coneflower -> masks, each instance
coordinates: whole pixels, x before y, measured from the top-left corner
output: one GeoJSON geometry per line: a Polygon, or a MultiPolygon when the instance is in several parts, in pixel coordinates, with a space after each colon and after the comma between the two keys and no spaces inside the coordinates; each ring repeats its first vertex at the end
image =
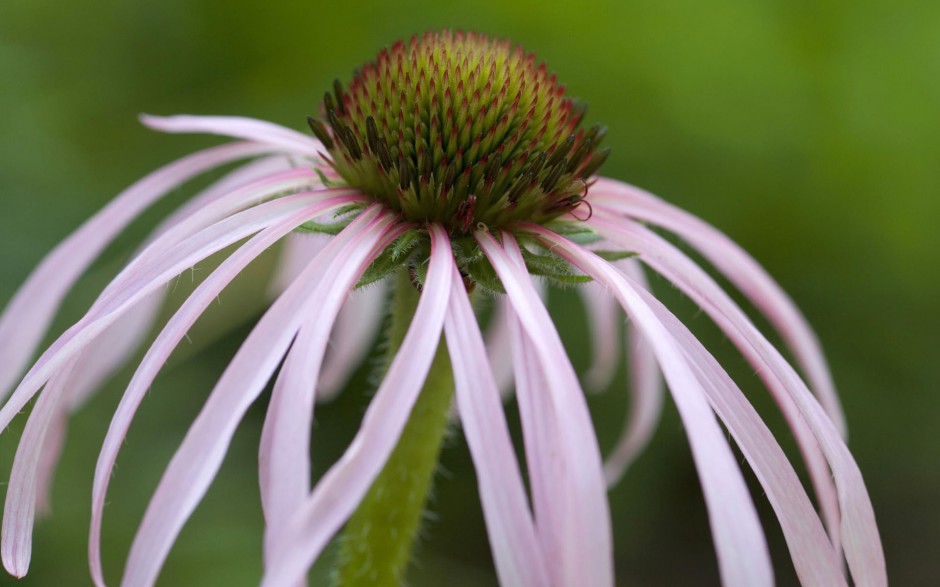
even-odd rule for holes
{"type": "Polygon", "coordinates": [[[176,537],[212,483],[240,420],[276,374],[262,434],[259,472],[265,523],[263,586],[295,587],[334,537],[339,540],[336,585],[398,585],[403,581],[447,425],[455,413],[471,451],[498,579],[505,586],[613,586],[614,570],[607,491],[647,442],[659,414],[662,374],[684,424],[706,502],[723,585],[749,587],[774,584],[773,569],[760,521],[726,434],[730,434],[756,476],[780,523],[797,574],[804,585],[847,586],[846,565],[854,585],[886,586],[885,565],[873,510],[858,467],[845,445],[843,416],[817,339],[791,301],[750,256],[710,225],[637,188],[595,175],[610,152],[602,147],[604,128],[582,126],[585,110],[535,57],[510,43],[475,34],[440,32],[395,43],[357,71],[350,84],[337,82],[308,121],[313,137],[265,122],[232,117],[142,117],[146,125],[167,132],[207,132],[241,139],[188,156],[144,178],[115,199],[50,253],[8,305],[0,321],[0,391],[7,393],[30,360],[65,294],[106,245],[147,207],[188,179],[225,163],[251,161],[193,199],[161,226],[79,320],[39,357],[0,410],[0,430],[40,391],[19,444],[6,496],[2,532],[2,563],[16,577],[27,573],[35,511],[44,505],[66,419],[142,341],[160,306],[162,286],[207,256],[241,243],[190,295],[162,330],[139,365],[112,420],[95,473],[89,553],[93,581],[105,585],[99,547],[108,482],[121,444],[141,401],[172,351],[219,293],[259,255],[283,239],[289,239],[273,302],[225,370],[166,470],[131,546],[121,585],[153,586],[176,537]],[[586,379],[592,386],[605,387],[616,364],[621,308],[631,329],[632,410],[622,440],[604,463],[581,386],[540,295],[542,282],[582,287],[593,333],[595,362],[586,379]],[[707,350],[645,286],[643,265],[662,275],[703,309],[756,369],[781,409],[802,451],[819,507],[817,512],[789,460],[748,400],[707,350]],[[310,433],[315,403],[333,396],[364,353],[384,313],[389,313],[388,358],[378,389],[347,452],[311,488],[310,433]],[[700,252],[768,318],[792,351],[807,383],[712,278],[653,228],[671,231],[700,252]],[[513,382],[520,410],[528,486],[515,456],[501,402],[513,382]],[[482,295],[498,300],[493,324],[485,340],[473,306],[482,295]]]}

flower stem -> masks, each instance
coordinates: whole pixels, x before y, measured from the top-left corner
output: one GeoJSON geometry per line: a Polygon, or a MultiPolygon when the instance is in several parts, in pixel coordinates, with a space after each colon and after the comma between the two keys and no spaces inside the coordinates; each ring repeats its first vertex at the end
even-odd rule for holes
{"type": "MultiPolygon", "coordinates": [[[[446,430],[454,391],[454,382],[446,346],[442,341],[438,346],[429,374],[400,439],[384,468],[347,524],[339,541],[339,553],[333,584],[337,587],[397,587],[402,584],[422,520],[446,430]]],[[[407,268],[398,273],[388,335],[388,348],[385,365],[386,369],[397,352],[411,322],[420,295],[412,282],[407,268]]]]}

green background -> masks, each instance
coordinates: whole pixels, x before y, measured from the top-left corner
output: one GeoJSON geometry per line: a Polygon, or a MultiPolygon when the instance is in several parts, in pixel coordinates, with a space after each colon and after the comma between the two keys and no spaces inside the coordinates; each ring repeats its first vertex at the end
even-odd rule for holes
{"type": "MultiPolygon", "coordinates": [[[[795,298],[821,336],[848,414],[851,447],[866,477],[878,517],[893,585],[940,585],[940,442],[940,376],[940,3],[930,1],[742,0],[572,3],[568,2],[250,2],[243,0],[88,1],[2,0],[0,18],[0,305],[54,244],[138,176],[217,139],[160,136],[137,125],[137,113],[239,114],[267,119],[299,129],[335,76],[343,78],[385,44],[427,29],[458,27],[509,37],[540,55],[576,95],[590,101],[589,121],[607,123],[613,154],[602,172],[649,189],[717,225],[754,254],[795,298]]],[[[154,385],[119,459],[105,521],[106,571],[117,583],[128,544],[159,475],[224,365],[261,309],[259,291],[270,268],[262,263],[213,312],[154,385]]],[[[681,426],[670,403],[652,446],[611,495],[619,582],[623,585],[713,585],[718,580],[703,503],[681,426]]],[[[258,402],[242,426],[221,474],[169,557],[160,585],[255,585],[261,572],[256,458],[264,402],[258,402]]],[[[32,570],[20,586],[89,585],[85,553],[92,469],[111,413],[131,371],[126,370],[73,420],[64,460],[54,487],[54,517],[38,524],[32,570]]],[[[449,442],[419,565],[410,576],[412,585],[490,585],[494,579],[469,456],[459,433],[449,442]]],[[[792,442],[752,371],[698,311],[660,280],[655,288],[701,336],[762,410],[792,455],[792,442]]],[[[318,410],[315,458],[318,473],[336,458],[354,431],[368,396],[364,369],[350,394],[318,410]]],[[[187,195],[182,191],[130,229],[81,282],[58,322],[60,329],[76,318],[146,229],[187,195]]],[[[582,312],[570,292],[553,296],[553,309],[577,367],[587,366],[582,312]]],[[[602,446],[611,446],[625,411],[623,373],[608,394],[591,398],[602,446]]],[[[757,490],[781,585],[796,584],[777,525],[757,490]]],[[[24,421],[21,417],[0,439],[1,468],[6,472],[24,421]]]]}

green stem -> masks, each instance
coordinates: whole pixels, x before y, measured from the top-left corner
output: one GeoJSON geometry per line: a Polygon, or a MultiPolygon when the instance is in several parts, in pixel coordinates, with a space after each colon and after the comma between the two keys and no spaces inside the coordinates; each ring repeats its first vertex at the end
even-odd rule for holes
{"type": "MultiPolygon", "coordinates": [[[[445,343],[440,343],[424,386],[398,443],[385,466],[361,504],[348,522],[339,541],[339,553],[333,582],[336,587],[397,587],[402,584],[421,523],[447,427],[454,389],[453,375],[445,343]]],[[[386,369],[397,352],[414,315],[419,295],[406,270],[402,270],[397,277],[388,341],[386,369]]]]}

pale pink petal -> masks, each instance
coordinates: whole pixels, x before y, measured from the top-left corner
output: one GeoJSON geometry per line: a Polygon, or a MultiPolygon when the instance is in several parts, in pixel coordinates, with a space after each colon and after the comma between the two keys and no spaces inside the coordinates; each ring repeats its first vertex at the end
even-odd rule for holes
{"type": "Polygon", "coordinates": [[[288,288],[296,278],[306,267],[311,259],[318,254],[331,239],[330,235],[314,233],[294,233],[285,239],[280,255],[277,269],[268,289],[268,293],[271,298],[275,298],[288,288]]]}
{"type": "Polygon", "coordinates": [[[37,475],[41,459],[43,442],[50,426],[58,414],[57,405],[61,398],[74,361],[71,361],[53,377],[31,412],[16,452],[8,486],[3,514],[1,555],[4,567],[11,574],[21,579],[27,572],[31,556],[32,534],[37,497],[36,490],[37,475]]]}
{"type": "Polygon", "coordinates": [[[633,223],[604,221],[600,216],[591,221],[597,225],[602,224],[609,237],[619,233],[629,236],[630,246],[650,248],[644,259],[677,284],[708,313],[755,367],[770,389],[776,392],[780,406],[800,441],[831,532],[838,538],[834,525],[840,527],[846,555],[853,577],[858,584],[884,585],[886,581],[883,552],[870,500],[858,467],[832,423],[791,366],[754,326],[733,302],[703,271],[655,234],[633,223]],[[824,465],[815,453],[811,439],[805,438],[807,425],[829,465],[836,487],[841,515],[835,511],[834,499],[824,465]]]}
{"type": "MultiPolygon", "coordinates": [[[[142,301],[102,334],[84,354],[84,358],[72,375],[67,395],[68,410],[73,411],[82,406],[87,398],[99,388],[102,382],[123,365],[138,348],[155,321],[163,302],[163,295],[156,293],[142,301]]],[[[260,179],[270,176],[271,187],[260,193],[277,193],[269,190],[283,190],[283,185],[279,183],[276,173],[291,170],[292,164],[288,157],[281,155],[256,160],[239,167],[184,204],[157,227],[145,242],[149,245],[166,232],[234,190],[254,184],[260,179]]],[[[299,176],[302,184],[315,182],[312,174],[304,173],[299,176]]],[[[222,218],[228,211],[220,211],[216,218],[222,218]]],[[[229,211],[234,211],[244,203],[232,206],[229,211]]],[[[196,230],[190,230],[186,237],[196,230]]],[[[179,237],[185,236],[177,231],[179,237]]]]}
{"type": "Polygon", "coordinates": [[[439,343],[453,278],[454,264],[449,239],[445,231],[437,225],[430,225],[431,255],[426,281],[412,322],[398,352],[392,362],[362,421],[359,431],[344,455],[322,478],[305,504],[296,514],[290,526],[276,537],[274,551],[276,557],[266,569],[262,587],[279,587],[292,584],[303,577],[329,540],[355,510],[394,449],[422,387],[439,343]]]}
{"type": "Polygon", "coordinates": [[[518,464],[509,434],[498,390],[488,363],[481,333],[459,272],[455,268],[448,311],[445,320],[445,334],[454,374],[456,394],[463,429],[476,469],[479,490],[495,565],[501,584],[524,587],[549,585],[546,562],[537,538],[518,464]]]}
{"type": "MultiPolygon", "coordinates": [[[[43,444],[37,484],[37,512],[41,515],[49,511],[50,487],[61,451],[67,425],[66,414],[78,410],[101,386],[103,382],[124,365],[137,350],[151,328],[159,313],[164,297],[159,291],[141,301],[102,333],[82,354],[82,359],[73,370],[63,401],[56,404],[59,412],[50,428],[50,437],[43,444]]],[[[236,169],[187,202],[158,226],[147,240],[148,244],[169,229],[229,192],[265,176],[291,168],[291,160],[285,156],[272,156],[250,162],[236,169]]]]}
{"type": "Polygon", "coordinates": [[[243,117],[227,116],[207,116],[179,115],[164,117],[143,114],[139,117],[143,124],[158,131],[172,133],[210,133],[235,138],[245,139],[274,146],[294,153],[317,157],[320,152],[325,150],[319,141],[309,136],[276,124],[265,121],[243,117]]]}
{"type": "MultiPolygon", "coordinates": [[[[214,302],[221,291],[256,257],[299,224],[316,215],[347,204],[349,196],[334,198],[310,205],[284,217],[254,237],[230,256],[198,286],[167,324],[140,364],[114,415],[102,448],[96,468],[93,490],[93,502],[89,549],[89,555],[93,579],[98,586],[104,585],[100,556],[100,539],[101,525],[108,484],[116,457],[138,406],[148,391],[155,377],[176,346],[209,305],[214,302]]],[[[325,256],[320,258],[316,267],[322,270],[333,257],[325,256]]]]}
{"type": "MultiPolygon", "coordinates": [[[[386,283],[380,282],[357,290],[350,295],[340,312],[332,334],[329,348],[318,383],[317,401],[326,403],[333,400],[342,390],[351,374],[367,355],[380,327],[385,306],[384,302],[388,294],[386,283]]],[[[305,265],[328,241],[330,236],[318,234],[293,234],[286,241],[277,273],[270,289],[271,294],[275,295],[287,287],[305,265]]]]}
{"type": "Polygon", "coordinates": [[[539,227],[526,227],[538,234],[553,251],[569,260],[573,265],[609,288],[653,347],[687,433],[707,506],[723,584],[730,587],[773,585],[773,573],[765,538],[754,505],[734,456],[705,398],[705,392],[678,344],[636,290],[617,269],[591,252],[539,227]]]}
{"type": "MultiPolygon", "coordinates": [[[[123,273],[112,282],[85,317],[65,332],[37,361],[0,411],[0,430],[4,429],[35,393],[64,362],[82,350],[125,312],[174,276],[208,256],[264,228],[281,217],[331,195],[331,190],[287,196],[261,205],[221,221],[173,247],[157,258],[133,261],[123,273]]],[[[353,202],[359,199],[355,196],[346,196],[346,202],[353,202]]]]}
{"type": "Polygon", "coordinates": [[[386,213],[373,222],[368,213],[353,222],[343,233],[346,237],[338,237],[321,252],[329,265],[324,268],[320,263],[311,263],[310,272],[302,276],[276,301],[251,332],[224,373],[168,466],[152,499],[131,548],[122,583],[126,587],[146,587],[153,585],[176,536],[210,485],[224,457],[236,427],[246,411],[262,390],[283,356],[301,323],[315,310],[319,310],[327,323],[331,322],[346,294],[381,248],[402,232],[391,226],[395,219],[386,213]]]}
{"type": "MultiPolygon", "coordinates": [[[[302,325],[277,378],[267,410],[259,450],[259,478],[262,504],[266,523],[264,538],[265,561],[273,559],[273,537],[287,525],[295,511],[302,505],[310,490],[310,447],[317,379],[332,321],[335,316],[323,316],[321,308],[315,308],[310,320],[302,325]]],[[[306,585],[306,580],[300,580],[295,585],[306,585]]]]}
{"type": "Polygon", "coordinates": [[[527,454],[536,458],[529,462],[537,527],[552,574],[553,585],[613,585],[612,543],[609,512],[600,454],[587,406],[576,376],[555,328],[530,279],[517,243],[511,235],[502,233],[505,249],[487,231],[479,231],[474,235],[496,271],[508,295],[525,336],[516,337],[525,342],[516,358],[517,370],[517,394],[520,399],[520,411],[531,416],[524,416],[523,428],[530,430],[526,439],[527,454]],[[537,384],[541,389],[530,389],[537,384]]]}
{"type": "Polygon", "coordinates": [[[512,354],[512,323],[514,319],[511,305],[505,296],[500,296],[494,304],[494,309],[486,335],[486,348],[488,361],[491,366],[494,377],[501,396],[505,400],[511,396],[514,382],[514,368],[512,354]]]}
{"type": "Polygon", "coordinates": [[[592,188],[590,202],[600,210],[607,209],[658,225],[675,233],[693,245],[762,311],[782,336],[805,372],[814,391],[842,436],[846,434],[845,418],[827,364],[816,335],[791,299],[759,264],[745,251],[725,235],[704,221],[639,188],[601,177],[592,188]]]}
{"type": "Polygon", "coordinates": [[[52,484],[58,462],[64,448],[67,435],[68,421],[66,412],[59,407],[51,422],[42,446],[39,467],[37,473],[37,484],[36,513],[40,518],[51,514],[51,504],[52,484]]]}
{"type": "MultiPolygon", "coordinates": [[[[652,347],[645,339],[641,330],[631,320],[628,324],[628,351],[630,406],[629,417],[622,433],[610,455],[605,462],[605,476],[609,486],[615,485],[623,476],[630,465],[644,449],[652,438],[661,414],[664,393],[662,379],[652,347]]],[[[635,259],[629,259],[619,264],[628,275],[645,289],[649,289],[645,274],[635,259]]]]}
{"type": "Polygon", "coordinates": [[[584,302],[591,341],[591,349],[592,363],[588,371],[583,376],[588,388],[595,392],[605,390],[612,382],[620,362],[620,325],[622,318],[618,306],[611,295],[600,285],[592,282],[578,288],[584,302]]]}
{"type": "Polygon", "coordinates": [[[332,334],[329,348],[318,384],[318,401],[327,402],[333,399],[342,391],[350,376],[366,357],[371,349],[381,325],[389,293],[387,283],[381,282],[355,291],[349,297],[341,310],[332,334]]]}
{"type": "Polygon", "coordinates": [[[723,369],[684,325],[650,294],[638,286],[636,289],[683,348],[708,396],[710,403],[733,437],[755,473],[782,527],[798,577],[803,585],[847,586],[841,567],[841,559],[827,537],[823,526],[790,462],[756,411],[723,369]]]}
{"type": "Polygon", "coordinates": [[[813,433],[808,427],[781,379],[775,376],[762,357],[754,353],[741,325],[754,329],[751,322],[723,290],[699,267],[675,247],[651,231],[634,222],[624,219],[611,220],[600,213],[591,222],[601,231],[622,246],[628,246],[640,253],[644,262],[671,281],[708,313],[751,363],[770,390],[792,430],[805,460],[833,543],[841,555],[840,516],[838,499],[829,468],[813,433]]]}
{"type": "MultiPolygon", "coordinates": [[[[512,356],[512,324],[514,320],[512,305],[505,296],[499,296],[494,303],[495,306],[486,335],[486,346],[488,359],[492,367],[495,379],[502,398],[506,401],[512,394],[514,382],[514,366],[512,356]]],[[[543,301],[547,298],[548,290],[544,281],[537,278],[532,278],[532,283],[543,301]]]]}
{"type": "Polygon", "coordinates": [[[195,176],[225,163],[258,155],[273,150],[270,146],[251,143],[239,143],[220,146],[196,153],[158,170],[139,181],[123,192],[62,242],[44,259],[10,301],[0,318],[0,397],[4,397],[35,351],[65,294],[103,249],[133,220],[144,210],[175,187],[195,176]]]}

